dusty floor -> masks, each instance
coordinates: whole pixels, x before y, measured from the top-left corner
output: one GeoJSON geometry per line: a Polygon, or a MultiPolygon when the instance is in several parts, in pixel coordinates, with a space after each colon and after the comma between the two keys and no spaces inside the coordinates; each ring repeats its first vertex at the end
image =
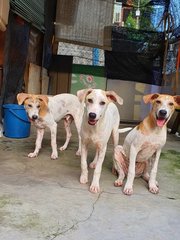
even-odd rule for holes
{"type": "MultiPolygon", "coordinates": [[[[100,183],[101,185],[101,190],[100,194],[93,194],[88,191],[88,185],[81,185],[79,182],[80,168],[80,158],[75,156],[77,148],[77,135],[75,129],[73,129],[73,137],[67,150],[59,153],[59,160],[50,160],[50,154],[51,152],[49,131],[46,132],[43,143],[43,147],[38,157],[34,159],[28,159],[27,154],[33,150],[35,141],[35,134],[33,127],[29,138],[21,139],[0,138],[0,239],[7,240],[47,240],[53,239],[58,240],[80,240],[119,240],[140,239],[157,240],[179,240],[180,231],[180,139],[174,135],[168,135],[168,140],[162,154],[159,166],[158,179],[160,187],[160,192],[157,196],[148,192],[146,184],[142,179],[136,179],[134,185],[134,194],[130,197],[124,195],[121,188],[116,188],[112,185],[116,177],[111,174],[112,158],[112,145],[110,141],[103,167],[100,183]]],[[[64,131],[60,125],[58,136],[58,146],[62,146],[64,139],[64,131]]],[[[89,162],[93,157],[93,148],[89,156],[89,162]]],[[[121,143],[126,134],[121,134],[120,144],[121,143]]],[[[93,172],[90,169],[90,180],[93,172]]]]}

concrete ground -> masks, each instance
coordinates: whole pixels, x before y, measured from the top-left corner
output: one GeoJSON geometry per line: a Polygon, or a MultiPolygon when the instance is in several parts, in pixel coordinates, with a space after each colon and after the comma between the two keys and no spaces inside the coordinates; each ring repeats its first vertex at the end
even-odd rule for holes
{"type": "MultiPolygon", "coordinates": [[[[159,165],[158,180],[160,187],[160,194],[154,195],[148,192],[146,183],[141,179],[136,179],[134,185],[134,194],[130,197],[123,194],[121,188],[114,187],[113,184],[115,177],[111,172],[112,162],[112,142],[109,143],[100,181],[102,191],[98,194],[93,194],[88,191],[89,184],[83,185],[79,184],[80,168],[80,158],[75,156],[77,148],[77,133],[73,127],[73,137],[67,150],[59,153],[59,160],[51,160],[50,157],[51,152],[49,131],[46,131],[43,143],[43,147],[38,157],[33,159],[28,159],[27,154],[33,150],[35,141],[35,132],[32,126],[31,135],[29,138],[21,139],[0,138],[0,239],[5,240],[80,240],[125,240],[136,239],[140,240],[144,239],[153,240],[179,240],[180,231],[180,139],[174,135],[168,135],[167,143],[163,150],[159,165]]],[[[58,135],[58,146],[62,146],[64,139],[64,130],[60,124],[58,135]]],[[[93,147],[89,153],[89,161],[93,160],[93,147]]],[[[121,145],[126,134],[121,134],[121,145]]],[[[90,179],[92,178],[92,170],[89,171],[90,179]]]]}

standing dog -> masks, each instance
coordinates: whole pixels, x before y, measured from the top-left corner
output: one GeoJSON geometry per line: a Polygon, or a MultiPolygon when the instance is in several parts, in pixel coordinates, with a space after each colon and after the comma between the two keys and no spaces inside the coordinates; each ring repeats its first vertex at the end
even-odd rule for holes
{"type": "Polygon", "coordinates": [[[123,192],[127,195],[131,195],[133,192],[133,183],[135,175],[138,176],[142,176],[144,180],[148,181],[149,192],[156,194],[159,190],[158,185],[156,181],[156,177],[158,165],[159,160],[162,147],[165,145],[167,136],[167,124],[177,106],[180,106],[180,96],[174,96],[159,94],[153,94],[145,95],[143,99],[145,103],[152,103],[152,109],[147,117],[126,136],[123,146],[117,146],[115,150],[114,161],[114,167],[118,174],[118,178],[115,182],[115,186],[122,186],[125,175],[127,175],[127,181],[124,188],[123,192]],[[148,171],[151,166],[150,173],[148,171]]]}
{"type": "Polygon", "coordinates": [[[96,146],[96,153],[95,157],[93,161],[90,165],[91,168],[95,168],[92,182],[90,188],[90,192],[96,193],[100,191],[99,182],[102,166],[104,159],[107,147],[107,143],[112,132],[114,146],[118,145],[119,138],[118,127],[119,129],[120,118],[118,110],[116,106],[113,102],[116,102],[122,105],[123,101],[115,92],[111,91],[105,91],[98,89],[85,89],[77,92],[78,99],[85,104],[85,108],[81,128],[81,138],[82,142],[81,155],[81,170],[80,183],[84,184],[88,182],[87,152],[88,145],[92,143],[96,146]]]}
{"type": "Polygon", "coordinates": [[[35,125],[37,129],[37,133],[36,144],[34,152],[31,153],[27,156],[32,158],[37,156],[41,147],[45,127],[49,127],[51,134],[51,143],[52,151],[51,158],[55,160],[58,156],[56,139],[57,131],[57,122],[64,118],[64,122],[66,133],[66,140],[64,145],[60,149],[61,151],[66,149],[72,134],[71,133],[70,125],[73,119],[74,119],[78,134],[79,138],[79,148],[75,155],[80,155],[81,148],[80,129],[82,119],[83,111],[83,106],[75,95],[66,93],[53,96],[40,95],[36,95],[23,93],[19,93],[17,96],[18,104],[24,104],[26,111],[31,122],[35,125]]]}

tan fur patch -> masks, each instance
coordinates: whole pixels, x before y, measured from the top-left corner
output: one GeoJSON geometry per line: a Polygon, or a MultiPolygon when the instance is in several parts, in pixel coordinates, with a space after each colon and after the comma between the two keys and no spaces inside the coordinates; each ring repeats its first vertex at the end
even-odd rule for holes
{"type": "Polygon", "coordinates": [[[48,108],[44,101],[40,101],[40,107],[39,116],[42,118],[47,114],[48,110],[48,108]]]}
{"type": "Polygon", "coordinates": [[[156,123],[154,118],[151,113],[138,125],[138,130],[140,130],[142,134],[147,135],[148,135],[152,132],[152,128],[153,130],[156,126],[156,123]]]}
{"type": "Polygon", "coordinates": [[[37,105],[37,102],[40,106],[39,112],[39,116],[42,118],[47,114],[48,110],[48,97],[44,95],[40,96],[42,95],[26,94],[26,99],[24,94],[22,97],[24,102],[24,105],[28,106],[30,104],[32,105],[36,103],[37,105]]]}

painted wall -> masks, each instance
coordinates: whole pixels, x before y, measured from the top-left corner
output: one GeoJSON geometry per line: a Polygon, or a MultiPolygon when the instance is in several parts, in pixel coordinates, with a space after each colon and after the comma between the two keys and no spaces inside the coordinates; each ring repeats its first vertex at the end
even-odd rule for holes
{"type": "Polygon", "coordinates": [[[72,70],[72,74],[71,87],[70,91],[72,94],[76,94],[79,89],[92,88],[97,88],[105,90],[106,88],[106,79],[104,75],[104,67],[99,66],[95,66],[79,65],[74,64],[72,70]]]}
{"type": "Polygon", "coordinates": [[[146,116],[150,109],[150,105],[148,104],[149,105],[144,104],[143,99],[142,100],[143,95],[160,91],[159,89],[160,87],[158,86],[140,83],[133,82],[129,81],[117,80],[108,79],[107,82],[107,90],[112,90],[116,92],[117,94],[123,98],[124,102],[122,106],[118,105],[117,106],[119,110],[122,122],[123,121],[139,121],[143,119],[146,116]]]}

